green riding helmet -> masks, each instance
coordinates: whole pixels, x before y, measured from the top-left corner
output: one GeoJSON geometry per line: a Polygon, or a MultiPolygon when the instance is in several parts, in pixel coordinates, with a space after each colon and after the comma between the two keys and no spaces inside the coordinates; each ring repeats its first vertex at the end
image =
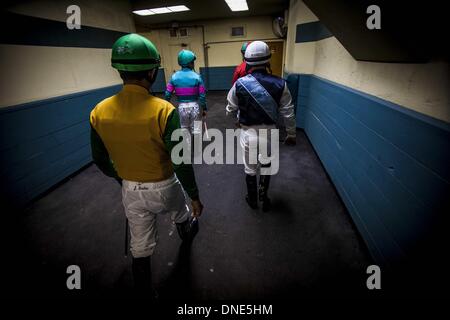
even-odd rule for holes
{"type": "Polygon", "coordinates": [[[244,42],[241,47],[241,53],[244,54],[245,54],[245,53],[247,46],[251,43],[249,42],[244,42]]]}
{"type": "Polygon", "coordinates": [[[111,63],[112,67],[120,71],[145,71],[160,67],[161,61],[160,55],[154,44],[146,38],[137,34],[130,33],[121,37],[113,44],[111,63]]]}
{"type": "Polygon", "coordinates": [[[183,49],[183,50],[180,51],[178,55],[178,64],[183,67],[185,67],[189,65],[192,62],[196,60],[196,56],[195,55],[192,51],[183,49]]]}

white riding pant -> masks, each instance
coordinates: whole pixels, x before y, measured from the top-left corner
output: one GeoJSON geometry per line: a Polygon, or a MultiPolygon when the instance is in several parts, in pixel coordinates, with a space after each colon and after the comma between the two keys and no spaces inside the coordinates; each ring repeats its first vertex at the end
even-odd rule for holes
{"type": "Polygon", "coordinates": [[[130,233],[131,237],[130,246],[131,253],[134,258],[145,257],[152,255],[157,242],[156,218],[158,214],[170,214],[171,220],[175,223],[180,223],[185,221],[190,215],[190,210],[187,204],[186,197],[179,181],[174,174],[171,178],[158,182],[153,182],[145,183],[123,180],[122,189],[122,199],[125,210],[126,216],[129,222],[130,233]]]}
{"type": "Polygon", "coordinates": [[[200,134],[201,132],[202,118],[201,109],[197,102],[187,102],[183,103],[179,103],[178,110],[180,118],[180,124],[181,128],[185,128],[189,130],[191,134],[200,134]]]}
{"type": "Polygon", "coordinates": [[[274,125],[263,125],[247,126],[241,125],[240,144],[243,149],[243,160],[245,169],[245,173],[249,175],[256,175],[261,165],[261,160],[266,161],[271,154],[271,129],[275,129],[277,127],[274,125]],[[259,129],[267,129],[267,135],[260,134],[259,129]],[[261,150],[260,147],[266,148],[266,150],[261,150]]]}

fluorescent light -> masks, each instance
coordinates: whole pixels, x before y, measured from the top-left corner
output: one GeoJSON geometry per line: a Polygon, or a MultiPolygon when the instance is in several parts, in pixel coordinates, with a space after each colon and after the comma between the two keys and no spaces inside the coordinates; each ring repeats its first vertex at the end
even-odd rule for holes
{"type": "Polygon", "coordinates": [[[162,8],[158,8],[148,9],[151,11],[157,14],[169,13],[172,11],[170,10],[166,7],[160,7],[162,8]]]}
{"type": "Polygon", "coordinates": [[[134,13],[141,16],[154,15],[155,13],[151,11],[146,9],[147,10],[137,10],[132,12],[134,13]]]}
{"type": "Polygon", "coordinates": [[[178,5],[176,6],[164,7],[141,10],[138,10],[132,12],[138,15],[143,16],[158,14],[161,14],[177,12],[187,11],[191,10],[189,8],[183,5],[178,5]]]}
{"type": "Polygon", "coordinates": [[[232,11],[245,11],[249,10],[248,8],[247,1],[245,0],[225,0],[225,1],[232,11]]]}
{"type": "Polygon", "coordinates": [[[179,5],[177,6],[173,6],[167,7],[170,11],[175,12],[187,11],[191,10],[187,7],[183,5],[179,5]]]}

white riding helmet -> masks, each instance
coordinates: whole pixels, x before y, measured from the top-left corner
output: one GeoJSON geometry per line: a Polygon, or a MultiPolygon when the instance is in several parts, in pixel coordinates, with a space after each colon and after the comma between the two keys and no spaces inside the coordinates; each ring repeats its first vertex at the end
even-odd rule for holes
{"type": "Polygon", "coordinates": [[[247,47],[245,51],[244,59],[247,64],[252,66],[257,65],[265,64],[269,62],[271,57],[271,52],[268,46],[265,42],[261,41],[252,41],[247,47]]]}

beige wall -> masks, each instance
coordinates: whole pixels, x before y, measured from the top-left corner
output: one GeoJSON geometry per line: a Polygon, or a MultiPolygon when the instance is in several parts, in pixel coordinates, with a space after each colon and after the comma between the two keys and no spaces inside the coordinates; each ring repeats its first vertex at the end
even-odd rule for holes
{"type": "Polygon", "coordinates": [[[272,17],[251,17],[245,19],[241,18],[235,19],[228,19],[211,21],[205,22],[205,39],[208,44],[209,48],[208,47],[209,66],[231,66],[240,64],[242,61],[242,57],[240,50],[243,42],[250,40],[264,40],[276,38],[272,30],[272,17]],[[230,32],[232,26],[245,26],[246,33],[244,37],[231,37],[230,32]],[[226,42],[228,43],[214,43],[216,42],[226,42]],[[236,41],[234,42],[228,42],[229,41],[236,41]]]}
{"type": "MultiPolygon", "coordinates": [[[[244,19],[225,19],[210,21],[202,21],[190,23],[191,26],[200,25],[204,25],[205,38],[208,48],[208,66],[212,67],[223,66],[231,66],[238,65],[242,60],[240,49],[243,42],[250,40],[264,40],[276,38],[272,31],[272,17],[251,17],[244,19]],[[230,32],[232,26],[245,26],[246,32],[245,37],[231,37],[230,32]]],[[[197,56],[196,66],[197,72],[200,67],[205,67],[205,62],[203,50],[203,37],[201,27],[189,27],[190,36],[182,38],[170,38],[168,29],[148,31],[150,32],[140,32],[156,44],[162,55],[162,64],[166,71],[166,82],[170,77],[172,71],[180,69],[173,57],[174,53],[182,49],[181,43],[189,44],[190,49],[194,51],[197,56]]]]}
{"type": "Polygon", "coordinates": [[[300,43],[295,43],[296,29],[297,24],[299,24],[317,21],[318,19],[301,0],[291,0],[289,9],[288,20],[288,29],[286,49],[285,71],[292,73],[312,74],[314,70],[315,50],[316,46],[316,42],[300,43]]]}
{"type": "Polygon", "coordinates": [[[125,0],[43,0],[36,1],[30,0],[28,1],[22,1],[8,8],[8,10],[17,13],[37,17],[58,21],[66,21],[68,15],[66,12],[67,7],[74,4],[79,6],[81,10],[81,19],[82,25],[127,32],[134,32],[135,28],[129,1],[125,0]]]}
{"type": "MultiPolygon", "coordinates": [[[[3,75],[0,81],[0,107],[4,107],[63,95],[98,88],[119,84],[121,80],[116,71],[110,65],[111,49],[36,46],[0,45],[0,67],[3,75]]],[[[77,2],[81,9],[81,24],[127,32],[134,31],[134,23],[130,14],[130,9],[127,1],[109,1],[105,0],[89,1],[82,0],[77,2]]],[[[38,1],[22,3],[11,10],[15,12],[54,20],[65,21],[67,5],[73,3],[69,1],[38,1]]]]}
{"type": "Polygon", "coordinates": [[[169,80],[173,72],[179,69],[177,61],[178,52],[183,48],[180,44],[187,44],[189,49],[193,51],[197,56],[195,69],[198,71],[200,67],[204,67],[204,58],[202,40],[202,29],[199,27],[188,27],[189,37],[173,38],[169,37],[169,32],[167,29],[155,30],[148,32],[141,32],[140,34],[146,37],[152,41],[158,49],[162,58],[162,66],[165,70],[166,82],[169,80]]]}
{"type": "Polygon", "coordinates": [[[121,83],[121,79],[115,69],[110,67],[110,50],[101,49],[71,48],[31,46],[0,45],[0,64],[3,75],[0,79],[1,94],[0,99],[0,106],[4,107],[48,98],[98,88],[109,86],[121,83]]]}
{"type": "Polygon", "coordinates": [[[436,61],[424,64],[411,64],[377,63],[356,61],[334,37],[317,42],[314,73],[319,76],[398,104],[439,119],[450,122],[450,106],[449,93],[450,83],[448,63],[436,61]]]}
{"type": "Polygon", "coordinates": [[[206,26],[205,33],[205,39],[207,43],[214,42],[236,40],[240,40],[244,41],[248,40],[259,39],[274,38],[275,36],[272,31],[272,18],[269,16],[261,16],[259,17],[254,17],[242,18],[211,20],[203,22],[201,23],[206,26]],[[246,31],[246,32],[244,37],[230,37],[231,28],[236,26],[244,26],[246,31]]]}
{"type": "Polygon", "coordinates": [[[448,88],[450,87],[449,67],[447,63],[436,61],[424,64],[410,64],[380,63],[356,61],[340,43],[336,38],[332,37],[315,42],[303,43],[299,44],[295,43],[295,32],[297,24],[317,20],[303,2],[299,0],[292,0],[290,4],[286,65],[286,71],[293,73],[299,73],[314,74],[321,77],[381,98],[444,121],[450,122],[450,104],[448,88]]]}

